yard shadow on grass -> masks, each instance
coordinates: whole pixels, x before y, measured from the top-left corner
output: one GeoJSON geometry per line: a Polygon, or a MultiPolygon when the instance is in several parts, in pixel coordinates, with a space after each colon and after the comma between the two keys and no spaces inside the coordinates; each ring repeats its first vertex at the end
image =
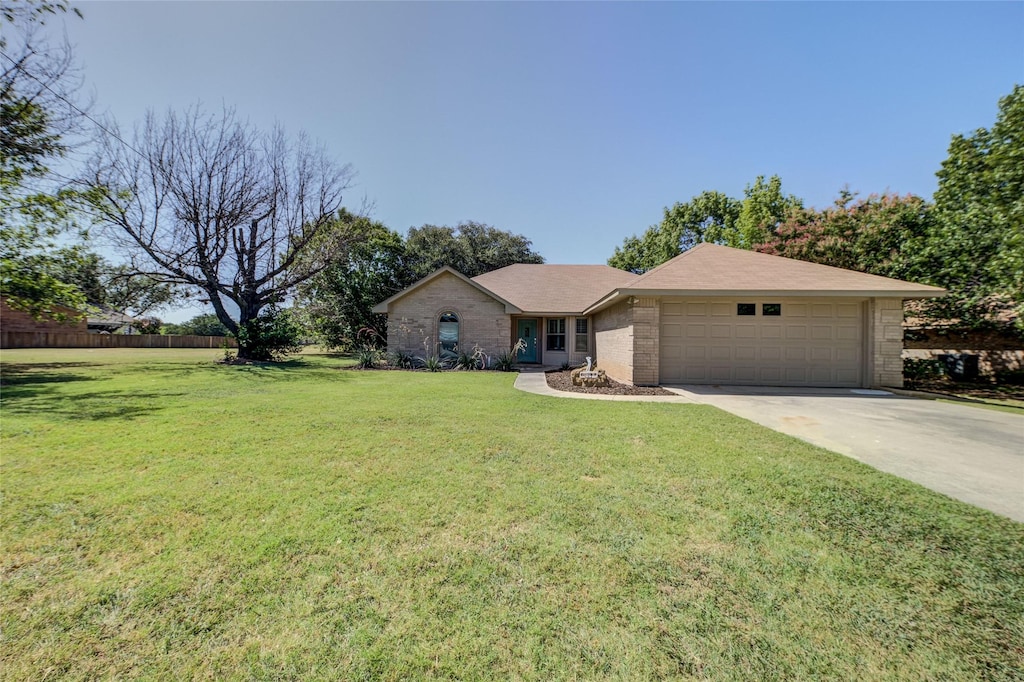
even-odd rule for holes
{"type": "Polygon", "coordinates": [[[97,391],[68,395],[60,393],[51,385],[22,385],[5,387],[3,394],[3,413],[11,415],[51,416],[69,420],[127,420],[157,412],[165,408],[167,399],[183,396],[185,392],[149,392],[97,391]]]}
{"type": "Polygon", "coordinates": [[[192,365],[166,366],[153,369],[151,373],[178,376],[201,373],[234,374],[261,381],[307,381],[311,378],[336,381],[347,378],[340,376],[335,367],[296,357],[276,363],[254,363],[250,365],[225,365],[218,363],[207,363],[192,365]]]}
{"type": "Polygon", "coordinates": [[[99,367],[95,363],[74,362],[67,363],[4,363],[0,376],[0,385],[6,389],[13,386],[25,386],[37,384],[60,383],[83,381],[91,381],[101,378],[74,373],[74,369],[99,367]]]}

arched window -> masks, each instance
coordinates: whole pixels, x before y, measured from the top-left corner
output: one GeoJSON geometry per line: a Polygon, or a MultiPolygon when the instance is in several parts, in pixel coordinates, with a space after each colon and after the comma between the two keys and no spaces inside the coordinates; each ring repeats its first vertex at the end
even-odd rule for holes
{"type": "Polygon", "coordinates": [[[439,358],[443,359],[456,359],[458,351],[457,349],[459,340],[459,318],[455,313],[450,311],[441,314],[439,318],[438,331],[439,358]]]}

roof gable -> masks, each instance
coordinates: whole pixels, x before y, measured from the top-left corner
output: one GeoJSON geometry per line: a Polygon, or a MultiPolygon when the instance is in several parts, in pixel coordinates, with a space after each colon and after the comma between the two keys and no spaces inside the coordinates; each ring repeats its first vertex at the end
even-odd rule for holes
{"type": "Polygon", "coordinates": [[[444,266],[374,306],[371,311],[378,314],[388,314],[388,305],[444,275],[452,275],[497,301],[505,306],[505,313],[514,314],[522,312],[517,306],[452,268],[448,266],[444,266]]]}
{"type": "Polygon", "coordinates": [[[636,278],[635,274],[604,265],[514,264],[509,266],[477,276],[473,280],[513,303],[524,312],[534,314],[576,314],[581,312],[614,289],[625,285],[636,278]]]}

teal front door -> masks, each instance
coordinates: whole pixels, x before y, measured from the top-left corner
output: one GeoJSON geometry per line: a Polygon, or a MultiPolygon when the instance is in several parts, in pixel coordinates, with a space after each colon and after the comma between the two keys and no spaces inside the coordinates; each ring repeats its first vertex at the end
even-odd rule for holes
{"type": "Polygon", "coordinates": [[[525,349],[521,349],[517,354],[517,361],[530,363],[538,361],[538,346],[537,319],[519,319],[517,322],[517,340],[522,340],[526,345],[525,349]]]}

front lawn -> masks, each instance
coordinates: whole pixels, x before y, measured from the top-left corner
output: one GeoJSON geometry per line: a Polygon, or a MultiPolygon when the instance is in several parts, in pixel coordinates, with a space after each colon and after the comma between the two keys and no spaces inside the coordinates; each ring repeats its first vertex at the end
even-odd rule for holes
{"type": "Polygon", "coordinates": [[[1024,526],[705,406],[565,400],[519,393],[510,374],[354,371],[330,356],[307,355],[280,366],[217,366],[217,351],[149,350],[21,350],[2,353],[2,571],[0,665],[4,679],[665,679],[1021,679],[1024,669],[1024,526]]]}

